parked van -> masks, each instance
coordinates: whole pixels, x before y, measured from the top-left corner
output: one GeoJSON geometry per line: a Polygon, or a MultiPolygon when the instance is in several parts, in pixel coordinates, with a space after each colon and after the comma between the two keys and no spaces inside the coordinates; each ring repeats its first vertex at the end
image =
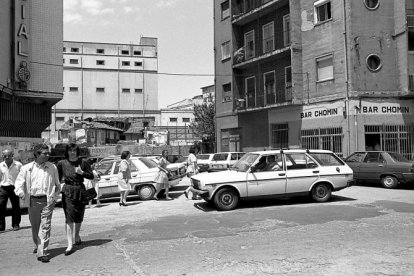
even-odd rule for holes
{"type": "Polygon", "coordinates": [[[210,163],[209,172],[221,171],[229,169],[229,168],[245,154],[244,152],[221,152],[219,153],[215,153],[210,163]]]}

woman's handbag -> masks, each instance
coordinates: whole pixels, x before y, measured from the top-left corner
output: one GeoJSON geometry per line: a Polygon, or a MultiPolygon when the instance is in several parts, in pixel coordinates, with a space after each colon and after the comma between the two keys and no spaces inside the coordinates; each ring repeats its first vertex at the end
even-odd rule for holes
{"type": "Polygon", "coordinates": [[[87,204],[89,201],[97,197],[97,195],[96,191],[94,187],[88,189],[84,191],[83,191],[82,195],[82,199],[83,203],[87,204]]]}

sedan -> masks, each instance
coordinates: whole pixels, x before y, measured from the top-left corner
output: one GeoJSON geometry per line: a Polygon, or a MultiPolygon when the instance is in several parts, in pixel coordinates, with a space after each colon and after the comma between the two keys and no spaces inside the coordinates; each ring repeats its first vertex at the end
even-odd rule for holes
{"type": "Polygon", "coordinates": [[[191,183],[195,192],[208,202],[212,202],[218,210],[230,210],[236,208],[240,199],[245,199],[263,197],[302,195],[308,195],[318,202],[324,202],[329,200],[332,192],[341,190],[353,184],[353,173],[350,167],[332,152],[324,150],[301,150],[279,150],[263,151],[247,153],[228,170],[209,174],[198,174],[191,177],[191,183]]]}
{"type": "Polygon", "coordinates": [[[399,153],[383,151],[360,151],[352,154],[344,160],[353,169],[354,175],[354,179],[358,182],[372,182],[381,183],[384,188],[396,188],[401,183],[414,183],[414,163],[408,160],[399,153]]]}
{"type": "MultiPolygon", "coordinates": [[[[130,182],[132,190],[135,191],[141,200],[148,200],[153,198],[156,190],[154,180],[159,171],[157,164],[151,160],[145,157],[130,157],[131,171],[131,178],[130,182]]],[[[96,169],[101,178],[101,179],[98,183],[100,192],[103,198],[114,194],[119,193],[117,184],[118,178],[119,166],[121,159],[105,161],[98,163],[96,169]]],[[[182,177],[172,177],[169,182],[171,187],[178,185],[182,177]]]]}

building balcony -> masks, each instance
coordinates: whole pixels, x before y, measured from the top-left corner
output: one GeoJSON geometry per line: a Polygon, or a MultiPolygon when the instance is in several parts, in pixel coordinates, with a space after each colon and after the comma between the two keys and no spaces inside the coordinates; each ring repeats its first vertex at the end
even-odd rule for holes
{"type": "Polygon", "coordinates": [[[274,11],[281,7],[289,4],[289,0],[233,0],[232,5],[232,24],[241,26],[251,22],[264,15],[274,11]]]}
{"type": "Polygon", "coordinates": [[[63,99],[63,92],[56,92],[38,91],[18,89],[12,89],[0,84],[0,99],[11,100],[14,96],[18,102],[27,102],[37,104],[43,104],[45,103],[51,106],[63,99]]]}
{"type": "Polygon", "coordinates": [[[290,85],[284,88],[272,89],[266,89],[268,90],[261,93],[250,92],[240,97],[235,99],[235,112],[245,112],[257,110],[268,109],[279,106],[284,106],[290,104],[292,101],[292,92],[293,88],[290,85]]]}
{"type": "Polygon", "coordinates": [[[272,37],[263,40],[261,44],[255,46],[255,43],[251,43],[247,45],[237,49],[233,54],[233,69],[242,69],[254,65],[259,62],[266,60],[276,59],[283,54],[290,54],[290,48],[291,50],[289,32],[284,32],[282,36],[277,36],[276,40],[272,37]],[[275,45],[277,40],[280,45],[275,45]],[[281,40],[284,43],[280,43],[281,40]],[[256,49],[257,46],[260,49],[256,49]]]}

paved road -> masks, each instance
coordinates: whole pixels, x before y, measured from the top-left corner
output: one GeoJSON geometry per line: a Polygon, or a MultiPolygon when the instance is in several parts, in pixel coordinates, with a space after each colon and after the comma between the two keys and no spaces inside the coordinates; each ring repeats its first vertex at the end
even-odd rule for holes
{"type": "Polygon", "coordinates": [[[106,201],[102,207],[87,209],[85,221],[81,234],[83,243],[72,256],[63,256],[66,245],[64,229],[64,217],[62,209],[56,208],[52,222],[53,226],[50,250],[51,262],[47,264],[38,262],[32,252],[31,233],[27,215],[23,216],[22,230],[0,233],[0,275],[185,275],[414,275],[414,188],[388,190],[373,186],[356,186],[336,193],[329,203],[314,203],[306,197],[287,199],[264,200],[243,202],[239,209],[229,212],[218,212],[203,201],[188,201],[182,193],[189,181],[185,179],[172,193],[174,201],[130,201],[129,207],[119,207],[116,201],[106,201]]]}

